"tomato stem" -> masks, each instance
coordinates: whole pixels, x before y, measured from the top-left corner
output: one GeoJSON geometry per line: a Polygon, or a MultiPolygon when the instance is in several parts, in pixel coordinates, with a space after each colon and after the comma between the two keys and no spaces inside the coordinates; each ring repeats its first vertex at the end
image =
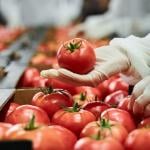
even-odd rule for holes
{"type": "Polygon", "coordinates": [[[98,140],[102,139],[101,136],[100,131],[98,131],[98,133],[94,135],[91,136],[92,139],[98,140]]]}
{"type": "Polygon", "coordinates": [[[24,129],[27,130],[33,130],[38,128],[35,126],[35,115],[33,113],[32,117],[29,122],[25,127],[24,129]]]}
{"type": "Polygon", "coordinates": [[[78,112],[80,109],[78,103],[75,102],[73,105],[73,108],[64,108],[65,111],[72,112],[78,112]]]}
{"type": "Polygon", "coordinates": [[[70,50],[71,53],[75,51],[75,50],[80,48],[82,43],[82,41],[79,41],[75,43],[74,41],[72,42],[70,42],[67,46],[63,46],[68,50],[70,50]]]}
{"type": "Polygon", "coordinates": [[[110,129],[112,125],[108,122],[110,121],[103,118],[100,120],[100,126],[103,128],[109,128],[110,129]]]}
{"type": "Polygon", "coordinates": [[[87,93],[85,91],[84,93],[80,93],[80,100],[83,101],[86,99],[87,93]]]}

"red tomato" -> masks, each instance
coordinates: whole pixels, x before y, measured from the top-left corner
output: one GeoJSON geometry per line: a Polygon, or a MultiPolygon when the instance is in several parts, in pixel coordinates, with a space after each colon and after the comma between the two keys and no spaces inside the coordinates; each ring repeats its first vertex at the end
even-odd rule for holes
{"type": "Polygon", "coordinates": [[[35,122],[48,125],[50,124],[50,121],[48,116],[46,112],[40,108],[36,106],[28,105],[22,105],[20,106],[19,106],[11,113],[6,117],[5,122],[13,124],[21,123],[25,123],[29,122],[29,121],[34,114],[35,117],[35,122]]]}
{"type": "Polygon", "coordinates": [[[87,137],[83,138],[82,138],[77,141],[74,147],[74,150],[124,150],[124,149],[121,143],[119,143],[116,139],[109,137],[101,140],[97,140],[87,137]]]}
{"type": "Polygon", "coordinates": [[[82,108],[93,113],[95,115],[96,119],[98,119],[103,111],[111,107],[109,105],[104,103],[100,101],[96,101],[94,102],[95,101],[87,103],[86,104],[82,106],[82,108]]]}
{"type": "Polygon", "coordinates": [[[65,128],[60,126],[55,125],[51,126],[42,126],[30,129],[27,129],[25,124],[16,124],[6,132],[5,137],[5,139],[10,140],[23,140],[21,139],[31,140],[33,143],[33,150],[72,150],[77,139],[77,138],[72,132],[65,128]]]}
{"type": "Polygon", "coordinates": [[[129,132],[130,132],[135,129],[135,124],[132,117],[131,116],[127,111],[116,108],[110,108],[106,110],[103,112],[102,111],[101,118],[106,118],[110,120],[115,121],[123,125],[128,131],[129,132]]]}
{"type": "Polygon", "coordinates": [[[127,138],[126,137],[125,146],[126,150],[150,150],[150,128],[141,128],[143,129],[138,129],[134,130],[130,133],[129,134],[127,138]]]}
{"type": "Polygon", "coordinates": [[[7,116],[12,112],[19,106],[20,106],[20,105],[14,102],[8,102],[3,108],[1,111],[0,116],[0,121],[4,121],[7,116]]]}
{"type": "Polygon", "coordinates": [[[118,91],[117,91],[108,95],[107,97],[106,95],[104,102],[111,105],[117,106],[123,99],[124,98],[129,94],[125,91],[120,90],[118,91]]]}
{"type": "Polygon", "coordinates": [[[129,85],[124,81],[120,78],[116,79],[115,79],[109,84],[108,89],[109,93],[112,93],[116,91],[121,90],[128,92],[129,85]]]}
{"type": "Polygon", "coordinates": [[[58,63],[60,67],[65,68],[72,71],[73,72],[81,74],[85,74],[91,71],[94,67],[96,60],[96,58],[93,47],[91,45],[89,42],[83,39],[79,38],[74,38],[74,39],[67,41],[59,47],[57,54],[58,63]]]}
{"type": "Polygon", "coordinates": [[[98,136],[99,133],[100,135],[100,136],[104,138],[108,137],[112,137],[119,141],[119,142],[123,143],[125,140],[128,134],[128,132],[124,126],[116,122],[110,120],[102,119],[100,121],[96,121],[88,123],[83,129],[80,134],[81,139],[83,137],[87,137],[98,136]]]}
{"type": "Polygon", "coordinates": [[[150,117],[146,118],[139,123],[138,127],[141,128],[145,127],[147,127],[145,128],[150,127],[150,117]]]}
{"type": "Polygon", "coordinates": [[[129,104],[131,100],[131,95],[128,96],[122,99],[119,103],[117,108],[125,110],[129,112],[130,112],[130,111],[128,107],[129,104]]]}
{"type": "Polygon", "coordinates": [[[113,76],[111,77],[107,80],[104,81],[97,86],[97,89],[101,92],[102,96],[102,100],[103,99],[109,94],[109,89],[108,91],[109,85],[113,80],[118,78],[118,76],[113,76]]]}
{"type": "Polygon", "coordinates": [[[39,71],[35,68],[27,68],[24,73],[19,84],[20,85],[21,83],[21,86],[26,87],[32,87],[32,83],[34,78],[38,76],[40,76],[40,75],[39,71]]]}
{"type": "Polygon", "coordinates": [[[46,85],[48,81],[48,79],[46,78],[40,77],[42,76],[36,76],[38,77],[34,77],[32,80],[32,87],[46,87],[46,85]]]}
{"type": "Polygon", "coordinates": [[[78,103],[79,106],[81,106],[89,102],[90,101],[87,97],[87,95],[84,91],[83,93],[77,94],[73,96],[73,100],[77,103],[78,103]]]}
{"type": "Polygon", "coordinates": [[[76,92],[75,91],[75,87],[70,84],[63,82],[57,79],[51,78],[53,79],[48,79],[48,82],[46,84],[47,87],[51,87],[55,88],[62,89],[69,91],[69,94],[70,92],[73,96],[76,92]]]}
{"type": "Polygon", "coordinates": [[[8,123],[6,123],[0,122],[0,140],[3,140],[4,138],[5,133],[11,126],[12,128],[12,125],[8,123]]]}
{"type": "Polygon", "coordinates": [[[77,94],[84,93],[86,93],[87,98],[90,100],[95,100],[96,97],[97,99],[101,100],[101,92],[96,88],[91,87],[87,86],[80,86],[75,88],[77,94]]]}
{"type": "Polygon", "coordinates": [[[73,101],[72,97],[66,90],[58,89],[54,89],[50,91],[50,89],[45,89],[45,91],[36,93],[33,97],[32,101],[32,105],[38,106],[39,107],[46,111],[49,117],[51,118],[55,112],[59,110],[60,109],[62,109],[62,107],[71,107],[73,105],[73,101]]]}
{"type": "Polygon", "coordinates": [[[77,135],[79,135],[81,131],[84,127],[87,124],[92,121],[95,121],[96,119],[94,115],[90,112],[82,109],[79,110],[76,106],[75,104],[74,107],[66,108],[66,110],[60,110],[56,112],[53,116],[52,121],[55,125],[56,124],[63,126],[67,128],[73,132],[77,135]]]}

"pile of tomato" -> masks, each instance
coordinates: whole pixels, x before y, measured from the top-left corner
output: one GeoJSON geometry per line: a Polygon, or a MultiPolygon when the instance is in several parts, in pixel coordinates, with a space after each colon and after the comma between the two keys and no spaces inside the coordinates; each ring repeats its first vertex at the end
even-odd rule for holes
{"type": "MultiPolygon", "coordinates": [[[[147,118],[142,115],[135,116],[132,111],[131,106],[132,97],[129,94],[129,85],[121,79],[119,75],[115,75],[101,83],[96,87],[84,86],[75,86],[71,84],[63,82],[57,79],[51,78],[44,78],[40,76],[40,72],[41,68],[28,67],[19,81],[18,88],[22,87],[31,88],[40,87],[41,91],[36,93],[30,100],[30,103],[22,105],[14,102],[13,100],[6,104],[0,114],[0,139],[5,141],[10,140],[18,140],[22,139],[31,140],[34,150],[150,150],[150,118],[147,118]]],[[[68,40],[66,34],[69,30],[65,28],[52,30],[47,33],[49,37],[39,47],[36,55],[32,58],[31,63],[37,65],[41,63],[51,65],[51,68],[57,68],[59,67],[56,56],[56,48],[61,40],[68,40]],[[51,34],[54,35],[51,39],[51,34]]],[[[74,46],[80,46],[80,42],[75,43],[75,45],[65,45],[64,43],[65,48],[74,49],[74,46]]],[[[93,42],[97,44],[101,44],[98,40],[93,42]]],[[[102,41],[102,45],[107,43],[102,41]]],[[[76,72],[77,70],[71,70],[76,72]]],[[[89,70],[93,68],[89,68],[89,70]]],[[[66,68],[69,69],[73,68],[66,68]]]]}
{"type": "Polygon", "coordinates": [[[101,149],[108,150],[148,150],[150,147],[150,118],[144,118],[140,116],[135,116],[129,108],[128,105],[131,98],[127,91],[129,86],[117,76],[105,81],[95,88],[84,86],[74,87],[74,94],[70,94],[68,91],[63,89],[41,88],[41,91],[36,93],[28,104],[21,105],[14,102],[9,102],[3,109],[0,116],[1,121],[0,126],[0,140],[12,140],[27,139],[33,141],[33,149],[38,150],[97,150],[101,149]]]}
{"type": "Polygon", "coordinates": [[[12,43],[24,32],[24,29],[22,28],[17,27],[19,28],[9,28],[2,26],[0,26],[0,51],[3,51],[4,50],[12,43]]]}

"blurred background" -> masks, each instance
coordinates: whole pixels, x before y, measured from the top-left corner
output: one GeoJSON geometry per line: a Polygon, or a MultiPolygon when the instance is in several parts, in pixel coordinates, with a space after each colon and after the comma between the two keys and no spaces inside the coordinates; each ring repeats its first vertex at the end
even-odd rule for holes
{"type": "Polygon", "coordinates": [[[147,34],[150,30],[150,0],[125,0],[127,1],[121,0],[0,0],[0,24],[11,27],[37,27],[42,26],[47,27],[51,26],[60,27],[64,26],[73,25],[73,26],[70,32],[70,36],[75,36],[82,32],[88,37],[97,38],[102,38],[110,35],[115,33],[116,34],[123,37],[132,34],[138,35],[138,36],[147,34]]]}

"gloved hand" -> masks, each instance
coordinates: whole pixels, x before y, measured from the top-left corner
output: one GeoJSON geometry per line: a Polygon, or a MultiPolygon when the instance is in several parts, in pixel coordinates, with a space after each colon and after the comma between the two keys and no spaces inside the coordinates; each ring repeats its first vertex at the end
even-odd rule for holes
{"type": "Polygon", "coordinates": [[[53,77],[74,85],[80,85],[95,86],[109,77],[118,73],[122,73],[123,75],[122,76],[127,80],[129,84],[133,85],[139,81],[146,76],[150,75],[150,67],[149,69],[150,63],[150,35],[144,38],[140,38],[132,36],[129,37],[124,39],[120,38],[117,38],[111,41],[109,46],[105,46],[95,49],[96,57],[96,62],[95,66],[93,70],[87,74],[83,75],[76,74],[68,70],[61,68],[57,70],[53,69],[42,71],[41,74],[42,76],[47,78],[49,77],[53,77]]]}
{"type": "Polygon", "coordinates": [[[144,114],[145,118],[146,117],[150,116],[150,76],[149,76],[147,77],[146,77],[135,85],[135,87],[134,87],[132,95],[133,95],[132,101],[130,103],[129,108],[134,111],[133,112],[133,113],[138,114],[144,114]]]}

